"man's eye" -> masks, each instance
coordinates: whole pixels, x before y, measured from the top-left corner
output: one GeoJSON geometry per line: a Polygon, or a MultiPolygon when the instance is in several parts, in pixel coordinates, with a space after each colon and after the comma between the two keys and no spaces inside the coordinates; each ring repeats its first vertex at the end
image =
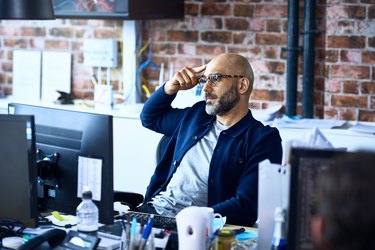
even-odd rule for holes
{"type": "Polygon", "coordinates": [[[212,80],[215,81],[215,82],[220,80],[220,75],[212,75],[212,80]]]}

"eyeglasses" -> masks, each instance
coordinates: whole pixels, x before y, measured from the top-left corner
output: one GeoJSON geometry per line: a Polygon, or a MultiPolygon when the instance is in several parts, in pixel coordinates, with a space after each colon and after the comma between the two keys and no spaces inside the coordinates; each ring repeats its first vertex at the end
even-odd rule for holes
{"type": "Polygon", "coordinates": [[[202,87],[206,84],[207,80],[211,87],[215,87],[218,82],[223,78],[242,78],[245,76],[239,75],[233,75],[215,74],[211,74],[207,76],[203,75],[199,77],[198,82],[198,86],[200,87],[202,87]]]}

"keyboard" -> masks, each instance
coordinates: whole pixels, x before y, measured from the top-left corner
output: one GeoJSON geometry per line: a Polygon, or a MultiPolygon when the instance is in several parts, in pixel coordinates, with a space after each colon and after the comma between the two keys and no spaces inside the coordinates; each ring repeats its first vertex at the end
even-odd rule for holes
{"type": "MultiPolygon", "coordinates": [[[[153,225],[153,227],[157,228],[161,228],[171,230],[177,230],[177,226],[175,217],[171,217],[160,215],[154,214],[153,225]]],[[[134,217],[136,218],[138,223],[142,224],[146,224],[151,214],[147,213],[140,212],[134,211],[127,211],[124,215],[129,216],[130,220],[134,217]]]]}

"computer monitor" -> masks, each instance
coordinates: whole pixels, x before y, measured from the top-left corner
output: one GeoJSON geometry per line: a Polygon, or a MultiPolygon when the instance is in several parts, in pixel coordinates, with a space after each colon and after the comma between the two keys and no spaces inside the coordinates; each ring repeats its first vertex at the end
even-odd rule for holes
{"type": "Polygon", "coordinates": [[[73,215],[76,215],[76,208],[81,201],[81,196],[84,185],[88,185],[93,192],[93,199],[99,209],[99,222],[105,224],[112,224],[114,220],[113,197],[113,127],[111,115],[71,110],[53,106],[41,106],[17,103],[9,103],[8,108],[8,114],[26,114],[35,116],[38,180],[38,204],[40,210],[57,211],[73,215]]]}
{"type": "Polygon", "coordinates": [[[2,114],[0,117],[0,201],[0,220],[12,220],[19,221],[30,227],[34,227],[38,226],[37,192],[37,185],[36,178],[37,174],[36,165],[34,117],[26,115],[10,115],[2,114]]]}
{"type": "Polygon", "coordinates": [[[290,156],[291,173],[290,192],[289,214],[288,227],[288,249],[293,250],[312,250],[314,248],[311,236],[311,219],[315,212],[316,204],[317,200],[316,193],[318,178],[322,170],[326,169],[333,165],[340,158],[345,155],[346,159],[359,159],[367,152],[349,152],[332,149],[318,149],[296,148],[292,148],[290,156]]]}

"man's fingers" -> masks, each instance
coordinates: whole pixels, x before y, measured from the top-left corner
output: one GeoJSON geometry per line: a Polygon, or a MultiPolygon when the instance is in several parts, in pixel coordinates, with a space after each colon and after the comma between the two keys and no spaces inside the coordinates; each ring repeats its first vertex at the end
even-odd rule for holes
{"type": "Polygon", "coordinates": [[[195,73],[201,73],[205,71],[207,64],[205,64],[200,66],[192,68],[195,73]]]}

